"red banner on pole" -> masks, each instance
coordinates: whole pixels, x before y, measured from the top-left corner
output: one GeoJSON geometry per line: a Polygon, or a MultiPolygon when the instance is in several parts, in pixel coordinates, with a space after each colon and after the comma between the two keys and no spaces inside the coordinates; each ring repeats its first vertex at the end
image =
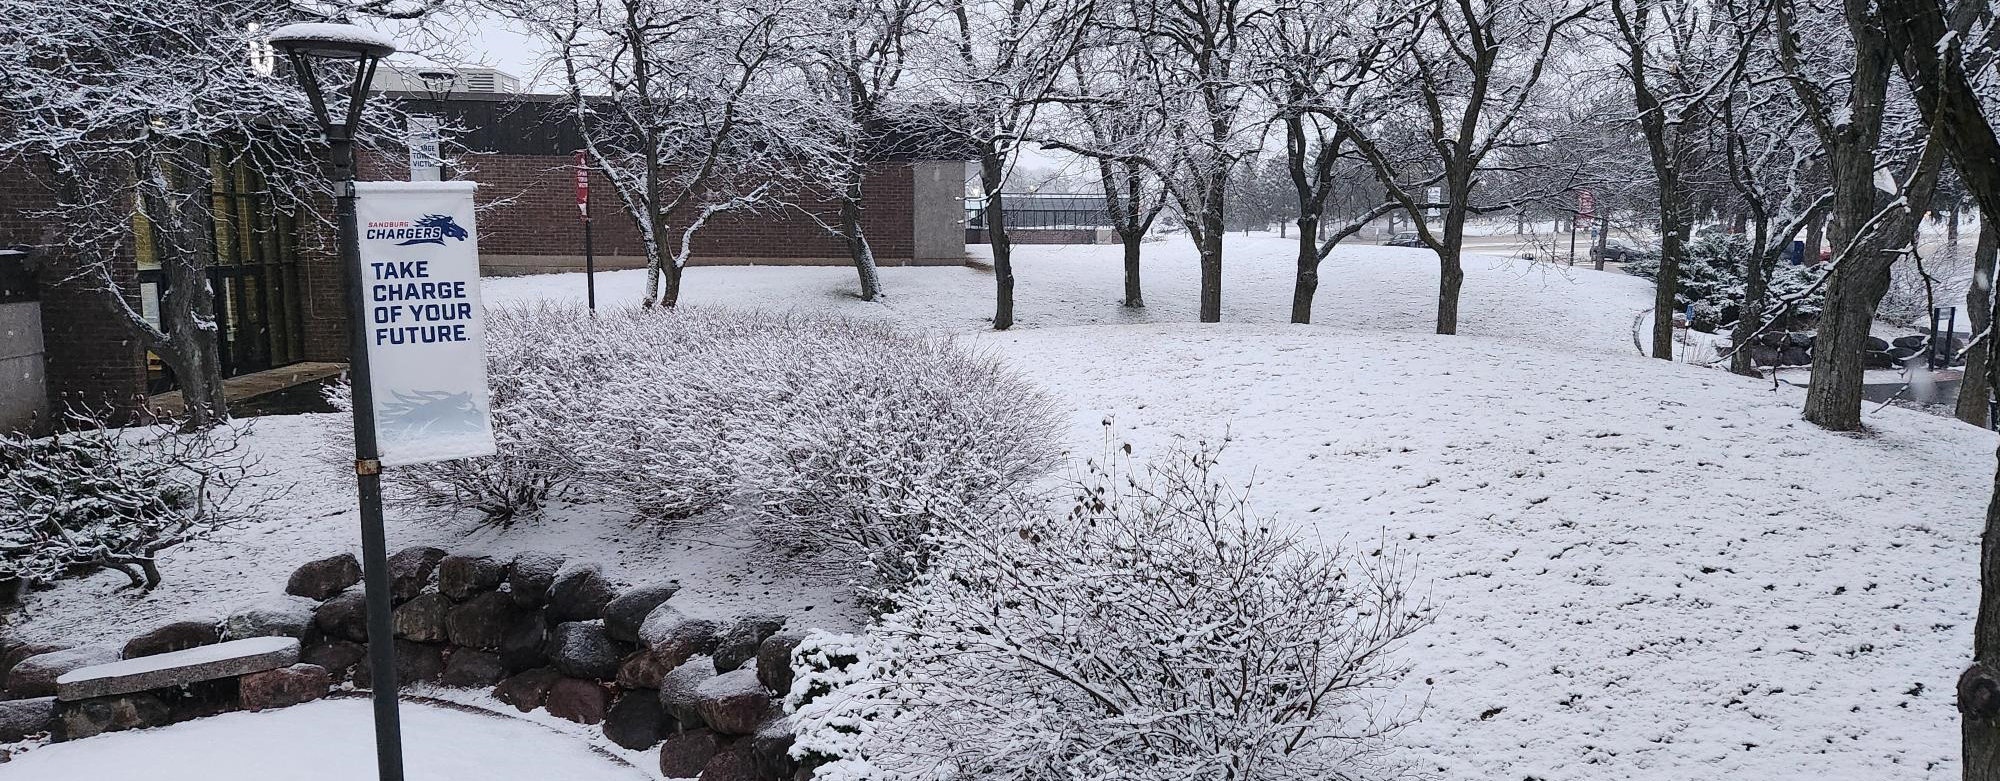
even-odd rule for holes
{"type": "Polygon", "coordinates": [[[1579,190],[1576,194],[1577,206],[1576,219],[1579,224],[1590,224],[1595,222],[1594,207],[1594,192],[1587,190],[1579,190]]]}
{"type": "Polygon", "coordinates": [[[582,220],[586,221],[590,219],[588,211],[589,172],[585,152],[580,150],[575,154],[574,165],[574,172],[576,192],[576,203],[582,220]]]}

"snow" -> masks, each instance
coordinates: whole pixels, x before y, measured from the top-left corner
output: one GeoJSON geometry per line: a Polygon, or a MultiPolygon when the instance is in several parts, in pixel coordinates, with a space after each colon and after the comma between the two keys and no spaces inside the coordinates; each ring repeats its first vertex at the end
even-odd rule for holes
{"type": "MultiPolygon", "coordinates": [[[[959,334],[1004,357],[1067,405],[1078,455],[1102,452],[1105,420],[1144,457],[1178,438],[1230,438],[1222,466],[1237,480],[1257,479],[1256,508],[1312,537],[1396,545],[1413,554],[1442,615],[1409,652],[1416,669],[1399,702],[1422,719],[1397,738],[1412,772],[1431,779],[1952,778],[1959,774],[1953,687],[1970,645],[1981,517],[1993,469],[1994,435],[1941,417],[1869,405],[1862,434],[1829,434],[1799,420],[1804,390],[1636,355],[1633,318],[1652,304],[1650,284],[1621,274],[1477,256],[1468,258],[1460,336],[1430,334],[1437,262],[1427,250],[1347,246],[1323,265],[1315,326],[1289,325],[1291,241],[1229,237],[1223,324],[1194,324],[1198,275],[1186,239],[1146,245],[1146,310],[1119,308],[1119,247],[1018,247],[1017,329],[990,333],[992,274],[971,268],[882,268],[885,303],[860,302],[851,267],[690,267],[684,303],[833,311],[959,334]]],[[[337,415],[262,419],[253,437],[278,473],[305,476],[265,523],[222,532],[226,544],[191,544],[167,553],[165,587],[146,597],[113,590],[123,578],[100,576],[30,596],[23,636],[125,636],[142,619],[223,606],[279,590],[294,565],[352,547],[351,477],[301,452],[337,415]]],[[[852,618],[839,583],[788,569],[727,529],[655,532],[577,508],[509,531],[391,516],[391,544],[435,543],[456,551],[548,549],[696,584],[710,583],[716,605],[770,603],[852,618]]],[[[487,280],[488,305],[548,298],[583,299],[581,274],[487,280]]],[[[643,271],[599,274],[600,305],[630,305],[643,291],[643,271]]]]}
{"type": "MultiPolygon", "coordinates": [[[[395,43],[389,36],[366,28],[348,24],[319,22],[285,24],[272,30],[268,39],[276,45],[281,42],[321,43],[343,45],[348,48],[361,47],[373,50],[375,56],[384,56],[396,51],[395,43]]],[[[308,46],[300,46],[310,53],[317,53],[318,49],[308,46]]]]}
{"type": "MultiPolygon", "coordinates": [[[[81,741],[51,744],[21,753],[0,768],[0,777],[50,781],[80,781],[136,773],[152,781],[216,781],[220,779],[282,779],[286,781],[348,781],[376,777],[373,725],[368,699],[342,697],[259,713],[232,713],[154,729],[108,734],[81,741]]],[[[640,781],[659,777],[591,747],[588,743],[529,722],[504,716],[407,702],[400,708],[407,777],[429,781],[640,781]]]]}

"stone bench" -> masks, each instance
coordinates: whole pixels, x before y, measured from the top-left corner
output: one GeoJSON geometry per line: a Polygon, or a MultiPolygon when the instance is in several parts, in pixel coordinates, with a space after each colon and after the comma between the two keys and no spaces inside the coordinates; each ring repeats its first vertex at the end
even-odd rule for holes
{"type": "Polygon", "coordinates": [[[298,663],[301,645],[299,639],[287,637],[258,637],[190,648],[184,650],[80,668],[58,676],[56,699],[62,703],[155,690],[245,675],[289,666],[298,663]]]}

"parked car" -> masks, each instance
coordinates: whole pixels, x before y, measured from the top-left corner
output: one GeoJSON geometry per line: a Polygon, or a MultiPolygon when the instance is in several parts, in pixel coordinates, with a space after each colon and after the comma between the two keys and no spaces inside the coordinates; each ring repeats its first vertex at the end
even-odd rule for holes
{"type": "Polygon", "coordinates": [[[1593,246],[1590,251],[1590,258],[1594,263],[1600,259],[1607,262],[1626,263],[1654,254],[1651,250],[1645,250],[1622,242],[1610,241],[1602,248],[1593,246]]]}
{"type": "Polygon", "coordinates": [[[1426,246],[1417,232],[1398,232],[1386,241],[1382,242],[1382,246],[1413,247],[1422,247],[1426,246]]]}

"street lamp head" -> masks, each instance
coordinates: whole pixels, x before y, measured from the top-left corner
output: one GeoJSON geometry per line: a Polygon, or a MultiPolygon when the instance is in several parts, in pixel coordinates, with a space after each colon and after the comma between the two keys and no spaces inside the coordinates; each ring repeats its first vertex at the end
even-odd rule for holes
{"type": "Polygon", "coordinates": [[[288,24],[273,30],[269,39],[271,46],[282,52],[320,59],[355,60],[376,60],[396,52],[396,47],[388,36],[356,25],[316,22],[288,24]]]}

